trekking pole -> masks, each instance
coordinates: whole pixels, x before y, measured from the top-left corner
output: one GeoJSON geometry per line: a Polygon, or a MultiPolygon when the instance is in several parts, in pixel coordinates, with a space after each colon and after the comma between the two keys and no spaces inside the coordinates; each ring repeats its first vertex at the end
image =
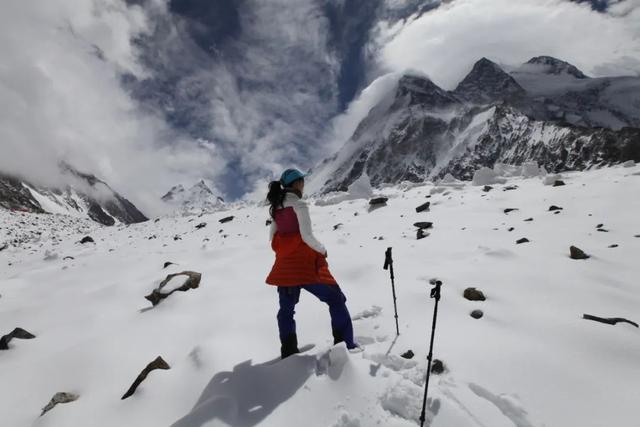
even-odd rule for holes
{"type": "Polygon", "coordinates": [[[442,283],[440,280],[432,280],[431,282],[434,286],[431,290],[430,297],[435,299],[435,305],[434,310],[430,343],[429,353],[427,357],[428,363],[427,367],[426,378],[423,401],[421,416],[420,415],[421,427],[425,426],[424,425],[425,419],[425,415],[427,399],[427,393],[429,382],[433,352],[433,347],[436,323],[438,306],[438,303],[440,299],[440,291],[442,283]]]}
{"type": "Polygon", "coordinates": [[[397,337],[399,334],[398,317],[397,308],[395,287],[394,280],[393,264],[392,253],[392,248],[388,247],[385,253],[385,261],[383,269],[385,270],[390,269],[390,276],[391,280],[393,297],[395,318],[397,337]]]}

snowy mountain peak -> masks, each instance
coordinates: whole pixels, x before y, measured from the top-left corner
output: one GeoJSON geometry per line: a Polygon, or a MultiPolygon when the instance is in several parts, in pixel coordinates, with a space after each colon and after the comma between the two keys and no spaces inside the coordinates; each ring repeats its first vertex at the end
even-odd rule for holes
{"type": "Polygon", "coordinates": [[[576,67],[569,63],[550,56],[540,56],[530,59],[524,66],[539,66],[541,73],[558,75],[567,74],[579,79],[587,79],[588,77],[576,67]]]}
{"type": "Polygon", "coordinates": [[[415,105],[426,105],[432,108],[446,108],[460,103],[457,98],[431,81],[428,77],[407,74],[400,78],[396,92],[396,101],[394,104],[393,109],[415,105]]]}
{"type": "Polygon", "coordinates": [[[224,205],[224,199],[214,194],[210,187],[206,184],[204,180],[201,180],[187,190],[180,184],[171,188],[161,199],[169,205],[178,210],[181,214],[187,214],[214,211],[224,205]]]}
{"type": "Polygon", "coordinates": [[[507,98],[512,98],[525,95],[525,91],[516,81],[513,77],[508,74],[495,63],[484,57],[476,62],[470,72],[459,84],[455,90],[454,93],[467,101],[480,104],[484,104],[507,98]]]}

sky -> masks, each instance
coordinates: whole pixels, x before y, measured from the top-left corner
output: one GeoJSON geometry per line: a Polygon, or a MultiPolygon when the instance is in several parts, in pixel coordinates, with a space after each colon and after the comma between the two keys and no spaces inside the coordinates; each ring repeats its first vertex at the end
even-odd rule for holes
{"type": "Polygon", "coordinates": [[[445,88],[452,88],[482,55],[508,67],[538,55],[552,55],[576,65],[590,76],[640,74],[640,0],[599,1],[537,0],[311,0],[217,0],[24,0],[4,3],[0,25],[0,172],[22,175],[39,184],[58,184],[64,181],[56,165],[64,160],[82,171],[96,174],[150,215],[160,210],[159,197],[175,184],[191,185],[202,178],[226,200],[263,198],[268,180],[275,179],[283,169],[292,166],[308,170],[340,147],[370,108],[393,89],[393,80],[408,70],[423,72],[445,88]]]}

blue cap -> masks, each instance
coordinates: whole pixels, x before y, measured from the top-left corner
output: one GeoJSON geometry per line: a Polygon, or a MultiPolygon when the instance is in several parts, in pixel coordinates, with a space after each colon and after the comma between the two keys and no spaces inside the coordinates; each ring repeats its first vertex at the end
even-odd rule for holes
{"type": "Polygon", "coordinates": [[[282,185],[286,187],[298,179],[303,178],[308,175],[303,173],[296,169],[286,169],[282,174],[280,178],[280,183],[281,181],[282,185]]]}

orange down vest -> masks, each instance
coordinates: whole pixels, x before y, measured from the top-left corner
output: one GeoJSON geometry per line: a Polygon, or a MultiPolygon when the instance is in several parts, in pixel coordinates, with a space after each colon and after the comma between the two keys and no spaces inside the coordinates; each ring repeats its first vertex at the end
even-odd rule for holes
{"type": "Polygon", "coordinates": [[[298,221],[292,206],[275,210],[275,221],[277,230],[271,242],[271,246],[275,253],[276,258],[273,266],[266,280],[267,284],[278,286],[292,286],[310,284],[321,284],[338,285],[331,274],[325,257],[306,244],[301,237],[298,221]]]}

